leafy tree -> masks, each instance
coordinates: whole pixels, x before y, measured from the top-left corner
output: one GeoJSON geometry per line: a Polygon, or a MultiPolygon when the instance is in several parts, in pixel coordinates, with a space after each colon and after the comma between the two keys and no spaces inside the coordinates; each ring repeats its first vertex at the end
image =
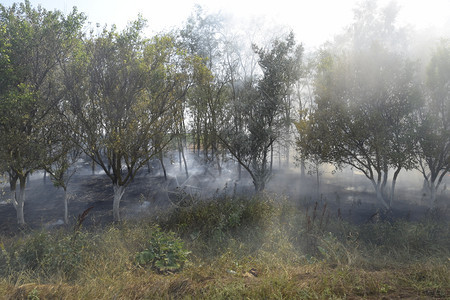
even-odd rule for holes
{"type": "Polygon", "coordinates": [[[355,11],[355,21],[346,34],[338,37],[335,44],[321,52],[315,83],[316,108],[309,119],[309,124],[302,129],[303,136],[307,137],[300,143],[303,151],[311,156],[319,156],[322,161],[333,163],[338,167],[348,165],[360,171],[372,182],[378,198],[383,207],[390,208],[398,175],[402,169],[411,169],[414,165],[414,145],[413,141],[415,128],[413,117],[415,111],[421,104],[415,65],[406,58],[403,41],[404,31],[395,27],[396,6],[390,5],[380,11],[372,1],[365,1],[355,11]],[[390,193],[387,189],[390,168],[394,169],[390,193]]]}
{"type": "Polygon", "coordinates": [[[59,64],[71,50],[75,40],[79,37],[79,33],[85,18],[74,9],[67,17],[58,11],[47,11],[39,6],[35,8],[31,7],[29,1],[19,4],[14,4],[8,8],[0,4],[0,68],[2,75],[0,81],[0,133],[2,141],[0,148],[1,159],[5,162],[5,169],[9,173],[11,190],[19,224],[25,224],[23,212],[26,178],[32,171],[41,167],[46,142],[42,133],[43,128],[54,112],[61,100],[62,96],[58,79],[59,64]],[[16,191],[17,181],[19,181],[20,189],[16,191]]]}
{"type": "Polygon", "coordinates": [[[66,69],[65,80],[68,91],[71,116],[67,117],[72,129],[76,133],[79,145],[87,155],[93,159],[105,172],[112,182],[114,191],[113,214],[115,221],[120,221],[119,205],[126,188],[141,167],[145,166],[149,159],[158,154],[173,137],[172,126],[179,114],[174,110],[178,107],[177,103],[183,99],[188,88],[192,62],[183,52],[178,49],[170,36],[158,36],[146,41],[140,35],[145,22],[139,19],[119,34],[114,28],[86,41],[85,46],[66,69]]]}
{"type": "Polygon", "coordinates": [[[267,50],[254,46],[254,51],[258,54],[262,75],[257,81],[251,78],[242,83],[242,89],[239,97],[234,101],[229,103],[227,114],[228,118],[219,134],[219,138],[223,144],[237,160],[251,175],[256,191],[262,191],[270,177],[269,155],[272,145],[278,138],[285,124],[283,113],[285,103],[290,94],[292,85],[300,77],[300,61],[302,54],[302,46],[296,46],[294,37],[292,33],[283,40],[278,39],[273,42],[271,49],[267,50]],[[241,130],[236,130],[237,126],[229,126],[229,124],[240,124],[241,130]],[[236,115],[236,111],[241,112],[236,115]]]}
{"type": "Polygon", "coordinates": [[[425,104],[419,112],[417,121],[419,124],[417,132],[418,144],[417,155],[418,163],[417,168],[423,174],[427,188],[430,194],[430,205],[434,207],[436,199],[436,192],[440,185],[444,177],[450,169],[450,63],[450,45],[449,41],[442,41],[434,53],[429,63],[427,71],[427,81],[425,87],[425,104]]]}
{"type": "MultiPolygon", "coordinates": [[[[298,155],[294,158],[300,166],[301,177],[305,179],[307,164],[307,156],[303,151],[302,143],[305,138],[303,135],[308,124],[308,119],[315,106],[314,100],[313,89],[314,80],[316,73],[318,56],[316,53],[312,53],[304,59],[302,69],[302,75],[299,81],[295,84],[294,93],[298,107],[298,112],[295,116],[293,122],[296,130],[294,131],[295,139],[295,145],[298,155]]],[[[319,177],[320,173],[319,170],[321,161],[319,157],[315,156],[312,160],[312,168],[317,176],[317,182],[319,187],[319,177]]],[[[310,169],[309,173],[312,173],[310,169]]]]}
{"type": "Polygon", "coordinates": [[[310,117],[309,124],[303,133],[308,137],[301,143],[305,152],[311,155],[319,155],[323,161],[333,163],[338,166],[349,165],[361,171],[373,184],[378,199],[385,208],[389,208],[398,174],[402,168],[412,168],[413,160],[413,129],[412,114],[419,104],[419,99],[414,80],[414,73],[410,63],[406,59],[375,45],[371,48],[357,53],[352,52],[348,54],[334,55],[329,52],[323,52],[316,82],[316,98],[317,108],[310,117]],[[386,190],[389,168],[395,168],[390,196],[386,190]]]}
{"type": "Polygon", "coordinates": [[[225,41],[222,34],[224,19],[218,14],[210,14],[206,15],[200,6],[197,6],[195,14],[189,18],[185,26],[180,32],[180,40],[183,47],[190,53],[197,56],[202,59],[203,71],[197,73],[195,86],[191,90],[188,95],[188,110],[191,116],[191,130],[194,141],[194,149],[200,157],[201,150],[203,154],[203,159],[206,165],[213,162],[217,163],[219,174],[221,173],[221,166],[220,155],[222,151],[219,146],[216,133],[218,126],[222,119],[221,112],[226,99],[229,76],[224,70],[224,58],[223,54],[225,45],[225,41]]]}
{"type": "Polygon", "coordinates": [[[70,131],[65,123],[61,114],[58,114],[47,124],[43,130],[46,137],[45,151],[43,159],[42,167],[49,175],[55,187],[63,189],[64,193],[64,223],[69,224],[69,217],[68,204],[70,196],[67,191],[69,183],[72,177],[76,172],[76,164],[81,155],[81,149],[73,142],[76,138],[70,131]]]}

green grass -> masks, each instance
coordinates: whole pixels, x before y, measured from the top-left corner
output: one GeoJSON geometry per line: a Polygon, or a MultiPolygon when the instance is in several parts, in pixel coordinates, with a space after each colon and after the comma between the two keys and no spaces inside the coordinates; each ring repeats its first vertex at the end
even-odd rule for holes
{"type": "Polygon", "coordinates": [[[326,208],[316,206],[313,211],[305,211],[276,196],[262,195],[250,199],[223,197],[184,208],[176,208],[155,218],[123,223],[96,230],[86,231],[62,230],[49,232],[37,231],[12,237],[1,237],[0,274],[0,294],[5,299],[257,299],[372,299],[400,297],[423,298],[450,298],[450,224],[429,220],[413,223],[404,221],[368,224],[357,226],[329,217],[326,208]],[[187,259],[178,265],[183,267],[162,272],[150,264],[139,264],[136,260],[137,254],[154,249],[154,244],[165,251],[158,259],[165,259],[175,251],[184,254],[190,252],[187,259]]]}

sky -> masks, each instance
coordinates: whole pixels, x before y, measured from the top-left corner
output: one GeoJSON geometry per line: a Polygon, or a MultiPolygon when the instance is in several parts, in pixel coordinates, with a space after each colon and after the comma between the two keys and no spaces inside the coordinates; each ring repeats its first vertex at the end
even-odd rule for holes
{"type": "MultiPolygon", "coordinates": [[[[119,29],[123,29],[129,21],[135,20],[140,12],[148,22],[148,35],[182,26],[182,25],[194,10],[195,3],[201,5],[206,12],[213,13],[219,12],[225,16],[234,20],[237,24],[251,20],[268,27],[272,25],[284,26],[294,31],[298,40],[306,47],[318,47],[338,33],[351,23],[353,16],[353,10],[360,0],[225,0],[128,0],[124,1],[112,0],[29,0],[33,6],[40,5],[48,10],[57,9],[68,14],[75,5],[80,12],[84,12],[93,26],[98,23],[102,26],[116,24],[119,29]]],[[[407,25],[423,31],[430,30],[435,27],[441,35],[450,35],[450,0],[396,0],[401,9],[397,19],[400,25],[407,25]]],[[[19,0],[0,0],[1,5],[9,6],[19,0]]],[[[378,0],[380,6],[386,5],[390,0],[378,0]]]]}

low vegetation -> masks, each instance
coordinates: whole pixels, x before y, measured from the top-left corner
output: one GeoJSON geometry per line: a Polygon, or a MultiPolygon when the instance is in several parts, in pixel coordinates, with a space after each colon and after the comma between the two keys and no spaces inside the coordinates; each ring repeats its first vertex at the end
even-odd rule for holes
{"type": "Polygon", "coordinates": [[[416,222],[398,220],[394,222],[380,221],[356,226],[329,215],[327,206],[318,204],[306,210],[276,196],[264,194],[249,199],[221,196],[207,202],[199,201],[188,207],[181,207],[136,221],[119,223],[103,228],[84,228],[80,226],[50,231],[29,231],[14,237],[1,237],[0,276],[0,294],[5,299],[153,299],[157,298],[210,299],[308,299],[351,298],[377,299],[385,297],[446,298],[450,297],[450,229],[448,222],[431,218],[416,222]]]}

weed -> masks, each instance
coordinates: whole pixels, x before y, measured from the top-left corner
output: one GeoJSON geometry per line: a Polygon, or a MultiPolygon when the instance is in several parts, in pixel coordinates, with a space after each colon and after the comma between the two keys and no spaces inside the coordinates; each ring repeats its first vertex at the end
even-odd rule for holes
{"type": "Polygon", "coordinates": [[[136,261],[140,266],[149,265],[154,269],[161,273],[179,271],[184,265],[190,252],[185,249],[183,241],[176,237],[173,232],[163,232],[157,226],[150,236],[147,248],[136,255],[136,261]]]}
{"type": "Polygon", "coordinates": [[[39,293],[37,289],[35,288],[32,290],[31,290],[27,297],[28,300],[37,300],[41,299],[39,297],[39,293]]]}

